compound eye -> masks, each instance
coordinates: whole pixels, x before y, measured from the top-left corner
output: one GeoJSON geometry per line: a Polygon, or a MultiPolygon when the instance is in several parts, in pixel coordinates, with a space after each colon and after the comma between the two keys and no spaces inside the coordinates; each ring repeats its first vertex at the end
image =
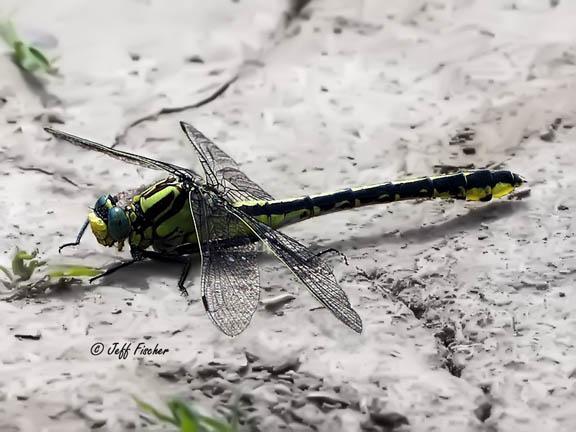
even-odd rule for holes
{"type": "Polygon", "coordinates": [[[95,204],[95,207],[96,209],[101,208],[105,206],[108,199],[108,197],[107,195],[103,195],[99,197],[95,204]]]}
{"type": "Polygon", "coordinates": [[[120,241],[124,239],[129,235],[130,231],[130,223],[128,218],[125,212],[122,208],[118,207],[113,207],[108,210],[108,219],[107,221],[108,233],[114,241],[120,241]]]}
{"type": "Polygon", "coordinates": [[[107,195],[103,195],[98,198],[98,199],[95,204],[94,209],[95,213],[102,218],[106,217],[107,211],[107,207],[108,197],[107,195]]]}

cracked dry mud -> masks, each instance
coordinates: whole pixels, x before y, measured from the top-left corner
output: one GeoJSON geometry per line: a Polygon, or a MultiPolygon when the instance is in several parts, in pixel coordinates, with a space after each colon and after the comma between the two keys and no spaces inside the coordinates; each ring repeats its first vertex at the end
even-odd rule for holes
{"type": "MultiPolygon", "coordinates": [[[[166,430],[137,411],[132,394],[156,405],[176,396],[227,415],[231,396],[240,394],[246,424],[261,430],[330,431],[388,430],[433,431],[576,431],[575,196],[576,53],[574,49],[576,5],[568,1],[317,0],[310,3],[260,0],[174,1],[78,1],[4,0],[1,7],[23,31],[39,31],[59,42],[48,53],[57,57],[62,76],[46,82],[49,101],[32,91],[4,50],[0,59],[0,188],[2,265],[16,247],[41,249],[45,259],[97,266],[109,264],[127,255],[100,248],[92,238],[58,257],[58,245],[73,238],[97,196],[151,182],[157,175],[50,140],[41,127],[49,125],[120,148],[181,164],[195,161],[178,128],[179,119],[192,123],[239,161],[246,173],[277,197],[287,197],[440,172],[457,167],[504,167],[527,177],[529,189],[511,199],[484,204],[432,201],[399,203],[330,215],[288,228],[286,232],[307,244],[344,251],[351,265],[333,259],[335,273],[365,323],[360,337],[339,324],[276,262],[268,259],[262,271],[263,299],[297,297],[278,308],[261,306],[247,331],[233,340],[217,332],[198,301],[188,307],[176,290],[179,266],[145,262],[92,286],[85,284],[45,296],[0,303],[0,431],[81,431],[166,430]],[[163,356],[119,359],[117,355],[90,355],[94,342],[158,345],[170,350],[163,356]]],[[[199,299],[198,265],[190,295],[199,299]]]]}

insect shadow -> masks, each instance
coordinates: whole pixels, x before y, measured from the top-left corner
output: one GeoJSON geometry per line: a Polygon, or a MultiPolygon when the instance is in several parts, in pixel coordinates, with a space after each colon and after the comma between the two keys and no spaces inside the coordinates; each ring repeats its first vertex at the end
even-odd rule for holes
{"type": "MultiPolygon", "coordinates": [[[[99,279],[89,285],[92,286],[106,286],[111,285],[126,289],[136,289],[145,291],[153,288],[154,281],[149,279],[159,277],[165,277],[171,279],[177,279],[182,270],[183,262],[188,258],[184,257],[178,257],[174,260],[170,259],[148,259],[136,262],[129,266],[111,275],[106,276],[105,279],[99,279]]],[[[200,275],[200,255],[192,255],[193,263],[187,279],[188,283],[200,275]]],[[[112,267],[118,265],[118,261],[109,265],[112,267]]]]}
{"type": "Polygon", "coordinates": [[[389,232],[381,236],[370,235],[362,236],[356,236],[326,244],[323,246],[342,250],[346,250],[354,248],[377,246],[383,243],[404,243],[408,242],[419,243],[425,243],[459,231],[464,231],[472,229],[480,225],[480,223],[490,220],[496,220],[508,217],[526,207],[527,203],[519,201],[501,201],[499,202],[492,202],[480,208],[470,209],[468,213],[440,223],[406,230],[401,232],[396,231],[391,233],[389,232]]]}

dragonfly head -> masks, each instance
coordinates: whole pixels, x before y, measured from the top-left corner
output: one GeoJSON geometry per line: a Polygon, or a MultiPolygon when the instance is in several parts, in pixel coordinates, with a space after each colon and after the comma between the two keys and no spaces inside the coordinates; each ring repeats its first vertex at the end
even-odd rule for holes
{"type": "Polygon", "coordinates": [[[102,195],[96,202],[93,211],[88,216],[90,226],[93,233],[99,243],[105,246],[112,246],[117,243],[120,250],[131,230],[131,225],[130,220],[124,209],[116,205],[118,201],[116,198],[110,195],[102,195]]]}

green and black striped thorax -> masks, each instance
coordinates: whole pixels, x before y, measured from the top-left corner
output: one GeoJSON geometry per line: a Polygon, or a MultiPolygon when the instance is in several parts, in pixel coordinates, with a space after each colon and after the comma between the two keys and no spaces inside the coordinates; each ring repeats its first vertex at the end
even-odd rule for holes
{"type": "Polygon", "coordinates": [[[128,238],[128,242],[132,249],[144,250],[150,247],[159,252],[168,253],[176,253],[179,246],[197,243],[194,225],[191,215],[189,197],[191,187],[172,177],[170,177],[155,183],[133,196],[125,209],[131,223],[131,231],[128,238]]]}

